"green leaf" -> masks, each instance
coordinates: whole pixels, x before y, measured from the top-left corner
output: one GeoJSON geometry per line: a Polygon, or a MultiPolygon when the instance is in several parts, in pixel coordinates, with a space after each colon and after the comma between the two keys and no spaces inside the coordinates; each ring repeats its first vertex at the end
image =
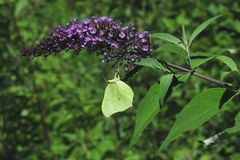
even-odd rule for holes
{"type": "MultiPolygon", "coordinates": [[[[229,74],[231,74],[231,72],[233,72],[232,70],[231,72],[226,72],[225,71],[220,73],[221,74],[220,80],[224,81],[224,80],[229,74]]],[[[234,71],[234,72],[236,72],[234,71]]]]}
{"type": "Polygon", "coordinates": [[[194,56],[191,60],[192,66],[194,69],[198,68],[198,67],[212,59],[214,57],[202,58],[194,58],[194,56]]]}
{"type": "Polygon", "coordinates": [[[161,105],[165,104],[164,103],[164,100],[168,90],[169,90],[173,77],[173,75],[171,74],[169,75],[163,76],[160,80],[160,84],[158,83],[153,84],[146,94],[142,101],[140,102],[139,107],[137,113],[136,122],[132,139],[131,138],[130,146],[136,143],[138,138],[140,137],[143,131],[146,127],[153,119],[157,114],[160,110],[159,104],[159,100],[161,105]]]}
{"type": "Polygon", "coordinates": [[[186,59],[187,57],[186,58],[186,53],[184,49],[183,49],[177,45],[173,44],[167,44],[163,45],[156,50],[155,52],[168,52],[177,54],[186,59]]]}
{"type": "Polygon", "coordinates": [[[160,99],[160,105],[163,106],[165,102],[165,97],[167,93],[167,92],[170,88],[170,86],[172,82],[173,78],[173,74],[171,74],[163,76],[160,80],[160,89],[159,93],[160,99]]]}
{"type": "Polygon", "coordinates": [[[233,127],[226,129],[226,133],[227,131],[230,135],[231,134],[235,133],[240,132],[240,112],[236,115],[235,119],[235,123],[233,127]]]}
{"type": "Polygon", "coordinates": [[[174,44],[175,44],[179,45],[181,42],[181,40],[174,36],[170,34],[166,33],[156,33],[151,35],[153,36],[151,37],[155,38],[170,42],[174,44]]]}
{"type": "Polygon", "coordinates": [[[230,70],[231,69],[232,71],[236,71],[239,72],[239,71],[235,63],[232,59],[232,58],[229,57],[224,55],[217,55],[215,56],[210,57],[200,56],[192,56],[191,59],[192,64],[193,68],[196,68],[209,61],[213,59],[217,59],[217,60],[222,62],[228,66],[230,70]]]}
{"type": "Polygon", "coordinates": [[[229,56],[220,55],[215,58],[221,61],[227,65],[232,71],[238,71],[239,73],[239,71],[235,63],[232,59],[233,58],[227,57],[229,56]]]}
{"type": "Polygon", "coordinates": [[[204,22],[195,29],[192,34],[189,41],[189,45],[190,47],[193,41],[206,27],[212,23],[217,19],[223,15],[218,15],[216,16],[215,16],[211,18],[204,22]]]}
{"type": "Polygon", "coordinates": [[[141,59],[141,61],[135,63],[135,64],[143,66],[148,67],[159,70],[167,71],[167,69],[160,63],[154,58],[152,58],[148,57],[148,58],[141,59]]]}
{"type": "Polygon", "coordinates": [[[181,74],[182,73],[178,74],[175,74],[176,78],[177,78],[178,82],[183,84],[184,83],[188,80],[191,74],[192,73],[185,73],[181,74]]]}
{"type": "Polygon", "coordinates": [[[184,132],[195,129],[199,127],[208,120],[219,112],[221,107],[222,106],[228,102],[232,97],[226,96],[225,93],[227,90],[223,88],[212,88],[204,91],[194,98],[193,98],[189,104],[187,104],[179,114],[176,120],[167,137],[164,141],[160,148],[160,150],[162,150],[166,148],[171,142],[184,132]]]}
{"type": "Polygon", "coordinates": [[[225,81],[226,82],[230,83],[236,86],[239,84],[240,84],[240,73],[237,71],[231,71],[229,72],[221,72],[221,80],[225,81]]]}

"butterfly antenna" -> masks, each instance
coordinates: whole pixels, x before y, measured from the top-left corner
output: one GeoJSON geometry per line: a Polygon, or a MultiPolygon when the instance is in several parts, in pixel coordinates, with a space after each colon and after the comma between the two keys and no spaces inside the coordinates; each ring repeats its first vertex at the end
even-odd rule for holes
{"type": "Polygon", "coordinates": [[[108,82],[108,81],[104,75],[103,77],[104,80],[107,84],[108,82]]]}

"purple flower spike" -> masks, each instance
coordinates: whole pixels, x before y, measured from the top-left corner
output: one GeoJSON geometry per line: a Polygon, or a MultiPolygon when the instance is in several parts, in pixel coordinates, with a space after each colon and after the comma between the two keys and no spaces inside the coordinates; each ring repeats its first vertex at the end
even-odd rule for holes
{"type": "Polygon", "coordinates": [[[127,71],[134,66],[133,62],[140,60],[140,59],[149,55],[151,51],[151,46],[150,33],[146,31],[144,32],[137,32],[136,27],[132,26],[134,25],[123,26],[121,22],[112,19],[105,16],[98,18],[94,17],[80,21],[75,17],[71,22],[67,23],[66,27],[60,25],[52,30],[51,34],[40,43],[32,47],[23,49],[22,54],[26,56],[47,56],[54,53],[59,53],[65,50],[71,50],[75,53],[79,52],[85,48],[90,52],[96,53],[101,56],[103,62],[108,62],[110,61],[114,63],[114,65],[118,64],[120,66],[125,63],[124,69],[127,71]]]}

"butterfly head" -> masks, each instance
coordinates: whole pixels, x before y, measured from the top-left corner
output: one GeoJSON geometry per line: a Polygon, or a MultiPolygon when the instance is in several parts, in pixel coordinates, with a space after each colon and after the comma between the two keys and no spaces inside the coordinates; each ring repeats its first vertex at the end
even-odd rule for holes
{"type": "Polygon", "coordinates": [[[108,83],[117,83],[115,82],[120,81],[120,76],[117,74],[115,74],[114,79],[110,80],[108,80],[108,83]]]}

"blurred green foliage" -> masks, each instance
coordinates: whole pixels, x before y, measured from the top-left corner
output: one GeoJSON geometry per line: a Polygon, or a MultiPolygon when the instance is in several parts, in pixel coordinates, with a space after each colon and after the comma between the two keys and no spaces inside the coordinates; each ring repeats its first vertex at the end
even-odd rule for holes
{"type": "MultiPolygon", "coordinates": [[[[109,79],[113,78],[113,71],[110,65],[102,64],[96,56],[83,52],[79,54],[66,53],[60,56],[50,56],[46,58],[34,58],[22,57],[20,53],[21,48],[35,44],[50,32],[51,28],[59,24],[65,24],[74,17],[84,18],[92,16],[100,16],[104,15],[120,20],[125,24],[131,23],[136,24],[141,31],[148,30],[153,33],[160,32],[165,32],[180,36],[181,24],[186,25],[187,34],[206,19],[219,14],[224,14],[220,21],[210,26],[197,40],[193,45],[194,51],[200,51],[204,54],[216,54],[220,51],[227,49],[231,51],[231,55],[239,65],[240,61],[240,22],[239,18],[240,12],[240,1],[214,0],[189,1],[181,0],[177,1],[173,0],[114,0],[55,0],[0,0],[0,125],[1,129],[0,142],[0,159],[7,160],[41,160],[45,159],[56,160],[62,159],[73,160],[123,159],[128,160],[163,159],[185,160],[198,159],[202,160],[219,159],[227,159],[236,160],[240,159],[239,136],[231,137],[226,141],[212,148],[203,148],[198,141],[213,135],[233,125],[235,116],[240,106],[236,101],[231,103],[224,113],[217,116],[198,130],[189,132],[170,145],[169,149],[161,153],[157,151],[161,143],[166,136],[177,114],[190,99],[205,88],[212,85],[194,77],[182,87],[177,89],[173,94],[166,105],[152,123],[144,132],[137,145],[129,148],[129,141],[132,136],[135,118],[136,108],[140,100],[144,95],[149,86],[159,79],[161,73],[145,69],[132,78],[128,82],[135,92],[134,107],[123,113],[116,114],[112,119],[105,119],[101,112],[101,103],[106,83],[103,78],[109,79]]],[[[220,73],[219,68],[227,70],[222,63],[208,62],[199,71],[220,79],[220,73]]],[[[153,55],[160,59],[183,65],[178,56],[167,53],[153,55]]],[[[162,41],[154,42],[154,47],[161,46],[162,41]]]]}

